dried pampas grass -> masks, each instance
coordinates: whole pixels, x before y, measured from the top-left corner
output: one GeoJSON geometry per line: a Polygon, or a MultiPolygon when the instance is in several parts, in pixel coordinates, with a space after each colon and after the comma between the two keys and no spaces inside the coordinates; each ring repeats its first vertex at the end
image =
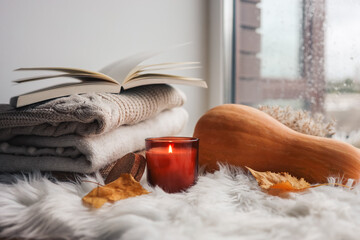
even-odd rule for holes
{"type": "Polygon", "coordinates": [[[311,135],[322,137],[331,137],[335,132],[335,121],[325,122],[325,117],[321,114],[315,114],[313,117],[309,112],[302,110],[295,110],[290,107],[284,107],[284,108],[277,106],[259,106],[258,109],[268,114],[288,127],[298,132],[306,134],[311,135]]]}

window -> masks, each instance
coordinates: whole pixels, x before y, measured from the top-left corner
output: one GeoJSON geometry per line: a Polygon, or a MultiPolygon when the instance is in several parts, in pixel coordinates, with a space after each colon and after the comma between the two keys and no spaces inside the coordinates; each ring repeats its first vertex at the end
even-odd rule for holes
{"type": "Polygon", "coordinates": [[[234,49],[235,63],[234,85],[235,89],[235,102],[251,105],[265,104],[290,105],[296,108],[306,109],[314,113],[321,112],[338,121],[338,129],[348,131],[360,128],[355,119],[352,123],[349,119],[350,112],[358,112],[360,117],[360,98],[360,60],[356,57],[360,55],[360,43],[357,39],[360,34],[359,17],[357,13],[360,9],[360,2],[353,0],[338,1],[332,0],[235,0],[235,45],[234,49]]]}

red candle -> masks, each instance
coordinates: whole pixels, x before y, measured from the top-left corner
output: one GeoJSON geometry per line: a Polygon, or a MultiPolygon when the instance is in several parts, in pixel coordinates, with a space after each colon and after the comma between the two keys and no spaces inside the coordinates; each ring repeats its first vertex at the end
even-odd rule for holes
{"type": "Polygon", "coordinates": [[[154,186],[156,185],[160,187],[165,191],[170,193],[179,192],[184,190],[196,183],[198,171],[198,144],[199,140],[197,138],[175,137],[165,137],[161,138],[150,138],[146,139],[146,148],[147,170],[147,179],[149,183],[154,186]]]}

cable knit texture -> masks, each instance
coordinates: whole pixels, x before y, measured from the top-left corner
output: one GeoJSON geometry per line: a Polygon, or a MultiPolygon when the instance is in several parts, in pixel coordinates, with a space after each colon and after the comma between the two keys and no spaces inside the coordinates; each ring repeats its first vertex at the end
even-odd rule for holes
{"type": "Polygon", "coordinates": [[[79,95],[74,95],[60,98],[18,109],[13,109],[7,104],[0,105],[0,140],[5,141],[17,135],[59,136],[69,134],[74,134],[82,136],[88,136],[105,133],[124,125],[132,125],[155,116],[164,110],[182,106],[185,101],[185,95],[178,90],[168,85],[161,84],[159,85],[150,85],[127,90],[119,94],[95,93],[79,95]]]}

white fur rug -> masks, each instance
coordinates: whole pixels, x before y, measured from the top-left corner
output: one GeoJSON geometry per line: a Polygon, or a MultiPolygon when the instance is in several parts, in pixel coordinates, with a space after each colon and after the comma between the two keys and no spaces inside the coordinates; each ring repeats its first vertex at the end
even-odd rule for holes
{"type": "MultiPolygon", "coordinates": [[[[28,177],[19,176],[10,178],[0,174],[1,181],[12,180],[12,184],[0,184],[0,237],[46,239],[234,239],[360,239],[360,184],[351,190],[345,188],[326,186],[315,188],[302,193],[293,193],[286,199],[268,195],[261,191],[253,177],[238,168],[222,167],[220,171],[200,176],[197,184],[186,193],[172,194],[165,193],[159,188],[153,189],[148,186],[144,177],[141,182],[143,186],[153,193],[120,201],[113,204],[107,204],[99,209],[92,210],[82,204],[81,198],[96,186],[89,182],[71,183],[61,183],[52,181],[35,173],[28,177]]],[[[86,180],[103,181],[99,178],[89,178],[86,180]]]]}
{"type": "Polygon", "coordinates": [[[8,185],[0,184],[0,236],[41,239],[204,239],[359,239],[360,233],[360,185],[352,190],[336,187],[325,186],[313,189],[303,193],[294,193],[287,199],[271,196],[261,191],[253,178],[239,169],[222,167],[220,171],[200,177],[197,184],[186,193],[172,194],[165,193],[159,188],[151,189],[143,178],[142,185],[153,193],[105,205],[101,209],[91,210],[82,205],[81,198],[95,186],[86,182],[77,184],[67,183],[55,183],[34,173],[30,179],[22,180],[18,176],[16,184],[8,185]]]}

